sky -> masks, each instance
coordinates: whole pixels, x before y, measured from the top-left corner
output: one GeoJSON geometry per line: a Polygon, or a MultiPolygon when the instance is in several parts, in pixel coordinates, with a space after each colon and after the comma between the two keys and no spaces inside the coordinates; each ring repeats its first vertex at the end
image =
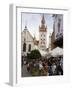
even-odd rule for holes
{"type": "MultiPolygon", "coordinates": [[[[44,14],[41,13],[22,13],[22,32],[24,29],[26,24],[27,28],[33,37],[35,36],[38,41],[39,39],[39,26],[41,26],[42,15],[44,14]]],[[[53,19],[52,14],[48,14],[44,13],[45,23],[45,24],[47,27],[47,48],[49,44],[49,37],[50,33],[54,32],[53,31],[53,19]]]]}

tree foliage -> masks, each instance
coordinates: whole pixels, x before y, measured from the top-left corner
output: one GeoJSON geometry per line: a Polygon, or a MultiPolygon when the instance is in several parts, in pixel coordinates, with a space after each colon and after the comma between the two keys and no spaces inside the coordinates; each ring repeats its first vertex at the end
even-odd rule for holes
{"type": "Polygon", "coordinates": [[[30,59],[37,59],[41,57],[41,55],[39,51],[37,50],[33,50],[29,53],[31,54],[27,54],[27,58],[30,59]]]}

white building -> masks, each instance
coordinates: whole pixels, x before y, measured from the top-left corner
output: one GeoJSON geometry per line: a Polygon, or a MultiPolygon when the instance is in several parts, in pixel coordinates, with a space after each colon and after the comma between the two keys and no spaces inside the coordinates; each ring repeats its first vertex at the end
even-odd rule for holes
{"type": "Polygon", "coordinates": [[[21,52],[22,54],[20,55],[24,56],[25,55],[26,57],[27,53],[29,53],[32,49],[33,51],[34,45],[34,40],[32,36],[27,28],[27,27],[26,25],[24,30],[21,34],[21,52]]]}
{"type": "Polygon", "coordinates": [[[44,51],[48,48],[46,47],[47,43],[47,28],[45,24],[45,19],[43,14],[41,22],[41,26],[39,28],[39,49],[43,50],[44,51]]]}

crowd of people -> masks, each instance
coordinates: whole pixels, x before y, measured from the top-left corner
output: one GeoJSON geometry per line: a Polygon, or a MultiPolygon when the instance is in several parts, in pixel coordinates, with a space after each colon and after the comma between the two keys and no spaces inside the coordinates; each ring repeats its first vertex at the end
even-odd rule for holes
{"type": "Polygon", "coordinates": [[[54,57],[56,58],[53,57],[49,59],[44,59],[44,58],[42,59],[38,59],[27,62],[25,60],[24,64],[26,65],[27,69],[27,71],[31,73],[33,77],[34,76],[48,76],[59,75],[63,75],[63,57],[54,57]]]}

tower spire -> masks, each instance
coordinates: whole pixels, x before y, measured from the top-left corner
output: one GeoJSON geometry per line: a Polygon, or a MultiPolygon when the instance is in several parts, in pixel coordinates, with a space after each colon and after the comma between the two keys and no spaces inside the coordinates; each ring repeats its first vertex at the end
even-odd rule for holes
{"type": "Polygon", "coordinates": [[[42,16],[41,24],[44,25],[45,23],[44,13],[42,16]]]}

